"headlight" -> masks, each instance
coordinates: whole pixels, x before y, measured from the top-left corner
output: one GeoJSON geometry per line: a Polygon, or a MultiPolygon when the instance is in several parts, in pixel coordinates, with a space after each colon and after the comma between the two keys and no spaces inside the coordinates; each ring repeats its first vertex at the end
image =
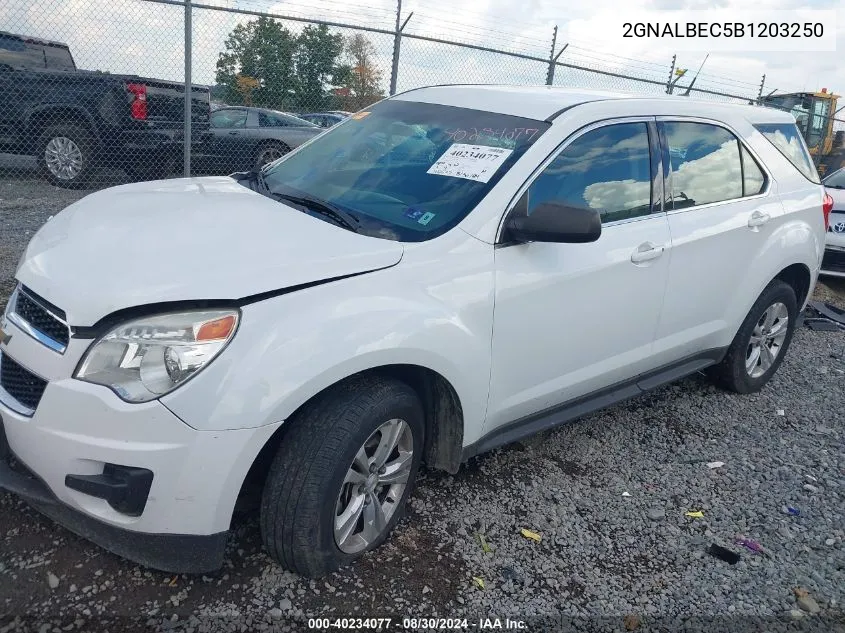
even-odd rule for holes
{"type": "Polygon", "coordinates": [[[207,310],[163,315],[141,318],[116,327],[96,341],[87,352],[75,374],[75,378],[110,387],[122,399],[131,402],[145,402],[159,397],[173,390],[207,365],[225,346],[235,333],[239,315],[238,310],[207,310]]]}

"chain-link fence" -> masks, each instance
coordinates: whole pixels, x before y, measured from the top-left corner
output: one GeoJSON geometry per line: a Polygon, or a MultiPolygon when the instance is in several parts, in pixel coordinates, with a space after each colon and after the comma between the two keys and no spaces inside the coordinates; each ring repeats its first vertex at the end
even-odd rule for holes
{"type": "MultiPolygon", "coordinates": [[[[454,35],[457,23],[438,38],[397,12],[374,8],[358,16],[355,24],[290,9],[278,14],[251,0],[43,0],[35,4],[19,0],[0,5],[0,179],[43,178],[58,186],[95,188],[119,182],[189,174],[222,174],[251,169],[273,160],[360,109],[392,93],[424,85],[454,83],[542,84],[658,95],[666,93],[752,104],[764,99],[764,81],[752,83],[676,69],[674,58],[665,64],[632,60],[627,63],[557,41],[557,30],[546,47],[491,31],[489,40],[509,43],[494,47],[454,35]]],[[[845,121],[836,120],[835,100],[824,113],[810,112],[811,121],[828,121],[830,143],[820,142],[817,157],[841,149],[845,121]]]]}

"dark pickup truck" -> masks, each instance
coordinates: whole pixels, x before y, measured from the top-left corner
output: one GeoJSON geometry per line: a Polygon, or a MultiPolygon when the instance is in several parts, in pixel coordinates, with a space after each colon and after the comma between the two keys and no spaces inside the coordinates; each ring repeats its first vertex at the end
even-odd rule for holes
{"type": "MultiPolygon", "coordinates": [[[[183,152],[185,84],[135,76],[78,70],[67,44],[0,32],[0,152],[34,155],[43,174],[53,184],[66,187],[84,187],[100,170],[119,168],[138,179],[147,180],[162,177],[177,166],[183,152]]],[[[191,92],[192,114],[192,148],[201,147],[209,141],[210,94],[207,87],[193,86],[191,92]]]]}

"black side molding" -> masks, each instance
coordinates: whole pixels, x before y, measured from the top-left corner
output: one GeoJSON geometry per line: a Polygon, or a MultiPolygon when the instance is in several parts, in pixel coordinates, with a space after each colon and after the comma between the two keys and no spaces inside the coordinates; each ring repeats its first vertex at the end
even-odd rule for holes
{"type": "Polygon", "coordinates": [[[576,399],[526,417],[495,429],[471,445],[465,447],[462,453],[462,461],[466,461],[474,456],[563,424],[618,403],[689,375],[720,362],[726,353],[728,348],[717,348],[700,353],[688,358],[576,399]]]}

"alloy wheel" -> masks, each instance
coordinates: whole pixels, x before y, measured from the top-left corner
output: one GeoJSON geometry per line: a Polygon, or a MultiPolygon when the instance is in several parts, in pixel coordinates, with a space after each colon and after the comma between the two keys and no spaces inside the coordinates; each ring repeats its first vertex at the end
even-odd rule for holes
{"type": "Polygon", "coordinates": [[[60,136],[50,139],[45,148],[45,160],[47,168],[57,178],[67,181],[72,180],[80,174],[83,168],[83,159],[82,152],[78,145],[70,138],[60,136]]]}
{"type": "Polygon", "coordinates": [[[788,330],[789,319],[787,306],[780,301],[769,306],[763,313],[752,331],[746,353],[746,370],[751,378],[758,378],[767,372],[774,363],[783,346],[788,330]]]}
{"type": "Polygon", "coordinates": [[[334,523],[335,541],[339,549],[348,554],[353,554],[364,550],[383,535],[391,519],[397,510],[404,491],[408,484],[413,460],[413,437],[411,429],[406,421],[399,419],[391,419],[377,428],[359,449],[344,478],[336,504],[334,523]]]}

